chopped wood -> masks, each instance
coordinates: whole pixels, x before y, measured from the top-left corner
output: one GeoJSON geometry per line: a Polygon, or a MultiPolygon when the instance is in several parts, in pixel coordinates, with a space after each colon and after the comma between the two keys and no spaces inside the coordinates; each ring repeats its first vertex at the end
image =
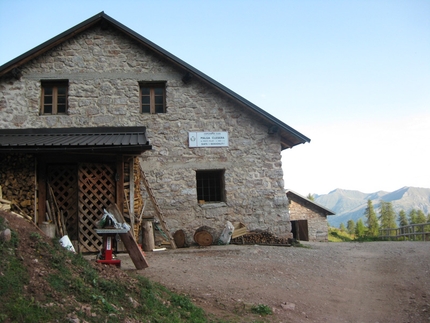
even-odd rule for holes
{"type": "MultiPolygon", "coordinates": [[[[8,200],[6,200],[0,197],[0,210],[10,210],[12,202],[8,200]]],[[[1,191],[1,185],[0,187],[0,193],[1,191]]]]}
{"type": "Polygon", "coordinates": [[[241,236],[231,239],[231,244],[250,244],[273,245],[285,245],[285,246],[289,245],[287,238],[281,238],[277,237],[273,234],[271,232],[259,230],[255,230],[241,236]]]}
{"type": "Polygon", "coordinates": [[[2,199],[4,198],[0,198],[0,202],[3,203],[7,204],[11,204],[12,202],[8,200],[2,199]]]}

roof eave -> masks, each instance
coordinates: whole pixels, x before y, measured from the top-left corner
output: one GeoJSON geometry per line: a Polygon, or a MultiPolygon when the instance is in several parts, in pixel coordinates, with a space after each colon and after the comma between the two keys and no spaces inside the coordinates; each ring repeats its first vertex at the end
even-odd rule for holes
{"type": "Polygon", "coordinates": [[[298,193],[294,191],[290,190],[286,190],[286,194],[290,193],[307,202],[312,204],[321,210],[325,215],[326,216],[331,215],[335,215],[335,213],[331,210],[313,201],[312,201],[298,193]]]}
{"type": "Polygon", "coordinates": [[[144,152],[152,149],[152,145],[137,145],[135,146],[90,146],[86,147],[78,146],[56,146],[52,147],[46,146],[39,146],[35,147],[29,146],[9,146],[0,148],[0,154],[11,153],[25,153],[30,154],[53,153],[94,153],[113,154],[117,154],[119,153],[124,154],[135,155],[139,155],[144,152]]]}

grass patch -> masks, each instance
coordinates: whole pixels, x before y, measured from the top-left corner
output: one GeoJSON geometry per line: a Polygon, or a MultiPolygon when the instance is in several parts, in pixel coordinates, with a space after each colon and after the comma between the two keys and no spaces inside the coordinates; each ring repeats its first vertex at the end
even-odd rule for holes
{"type": "Polygon", "coordinates": [[[259,304],[251,307],[251,311],[255,314],[264,315],[262,316],[274,314],[272,313],[272,309],[268,306],[263,304],[259,304]]]}
{"type": "Polygon", "coordinates": [[[352,235],[346,232],[336,228],[330,227],[328,233],[328,241],[331,242],[355,242],[353,241],[360,242],[369,242],[380,241],[382,240],[378,237],[363,236],[359,237],[355,235],[352,235]]]}
{"type": "Polygon", "coordinates": [[[328,231],[328,241],[331,242],[348,242],[356,240],[354,235],[351,235],[346,232],[336,228],[330,227],[328,231]]]}
{"type": "MultiPolygon", "coordinates": [[[[14,231],[10,242],[0,242],[0,253],[2,257],[0,264],[0,322],[67,322],[72,314],[82,322],[123,322],[127,321],[165,323],[228,323],[226,321],[212,317],[194,304],[188,296],[176,294],[159,284],[150,281],[142,275],[123,272],[116,278],[104,275],[99,266],[87,260],[80,254],[74,254],[61,247],[57,240],[48,241],[38,233],[32,233],[24,240],[29,244],[24,246],[14,231]],[[27,256],[34,260],[33,265],[26,266],[20,254],[25,250],[30,250],[27,256]]],[[[3,219],[0,215],[0,229],[4,229],[3,219]]],[[[261,307],[259,315],[265,311],[261,307]]]]}

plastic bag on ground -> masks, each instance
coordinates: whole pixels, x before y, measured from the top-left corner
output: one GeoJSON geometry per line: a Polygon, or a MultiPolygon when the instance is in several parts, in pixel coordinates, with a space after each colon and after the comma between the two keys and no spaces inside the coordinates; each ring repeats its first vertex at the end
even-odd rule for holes
{"type": "Polygon", "coordinates": [[[230,243],[231,237],[234,231],[234,227],[232,223],[229,221],[227,221],[226,225],[220,236],[219,240],[219,244],[225,244],[225,245],[230,243]]]}

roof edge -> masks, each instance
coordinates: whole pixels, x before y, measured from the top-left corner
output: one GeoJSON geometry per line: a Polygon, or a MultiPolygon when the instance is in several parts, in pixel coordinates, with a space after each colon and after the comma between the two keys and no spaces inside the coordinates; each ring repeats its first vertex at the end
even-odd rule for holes
{"type": "Polygon", "coordinates": [[[331,210],[325,207],[320,204],[313,201],[294,191],[289,189],[287,189],[286,192],[286,194],[291,193],[300,198],[310,203],[311,203],[327,212],[327,213],[331,213],[326,215],[335,215],[335,213],[331,210]]]}
{"type": "Polygon", "coordinates": [[[19,135],[44,134],[102,134],[110,133],[114,134],[123,133],[146,133],[146,127],[142,126],[125,126],[123,127],[92,127],[58,128],[20,128],[0,129],[0,135],[11,134],[19,135]]]}

